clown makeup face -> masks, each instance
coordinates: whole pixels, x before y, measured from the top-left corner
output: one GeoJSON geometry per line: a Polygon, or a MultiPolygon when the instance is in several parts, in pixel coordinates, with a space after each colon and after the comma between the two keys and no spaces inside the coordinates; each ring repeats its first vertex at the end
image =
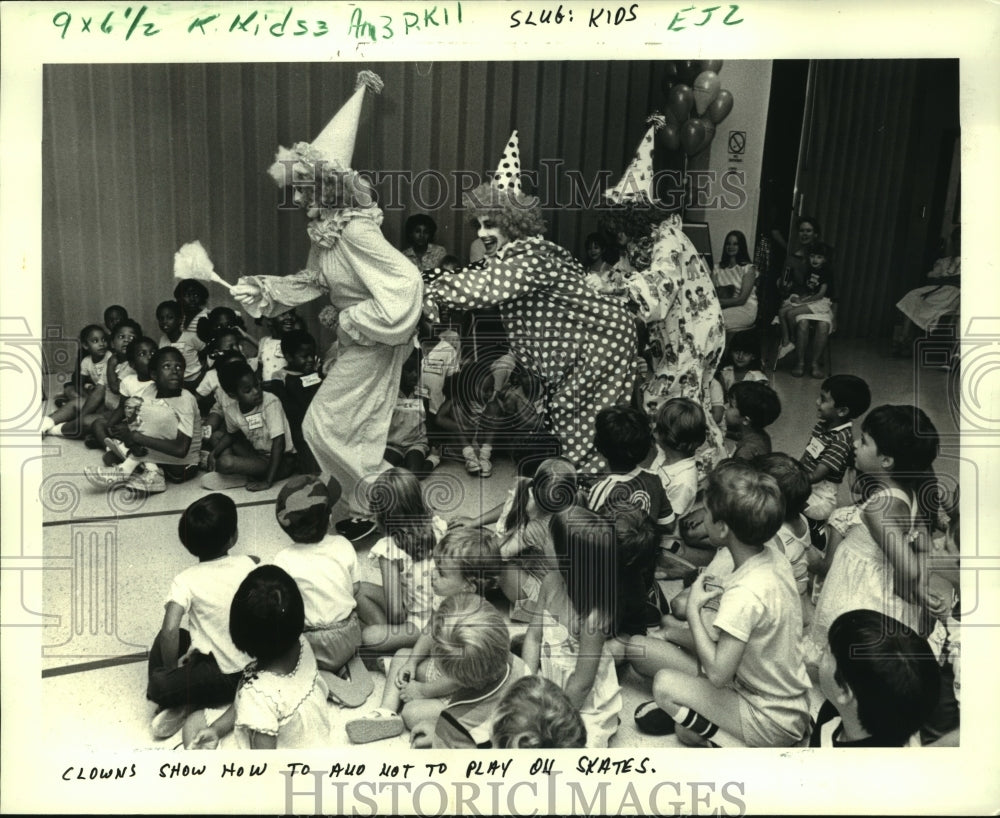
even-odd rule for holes
{"type": "Polygon", "coordinates": [[[509,238],[499,227],[494,221],[488,218],[479,220],[478,225],[477,235],[483,242],[486,255],[489,256],[494,254],[501,248],[509,242],[509,238]]]}

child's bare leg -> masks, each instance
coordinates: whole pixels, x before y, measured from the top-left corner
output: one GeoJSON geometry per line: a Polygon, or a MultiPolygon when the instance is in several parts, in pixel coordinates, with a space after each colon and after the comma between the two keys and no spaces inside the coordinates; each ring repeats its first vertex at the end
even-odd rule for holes
{"type": "Polygon", "coordinates": [[[385,598],[383,588],[373,583],[363,581],[356,596],[357,608],[357,613],[362,625],[384,625],[387,621],[385,610],[385,598]]]}
{"type": "Polygon", "coordinates": [[[445,704],[438,698],[432,699],[417,699],[407,702],[402,709],[401,715],[407,728],[412,730],[415,725],[428,721],[435,722],[440,714],[445,709],[445,704]]]}
{"type": "Polygon", "coordinates": [[[362,639],[361,652],[370,655],[384,655],[395,652],[403,648],[411,648],[416,642],[421,632],[414,624],[408,622],[397,624],[376,624],[365,626],[362,630],[362,639]]]}
{"type": "Polygon", "coordinates": [[[659,707],[676,720],[689,711],[693,711],[710,722],[739,739],[744,741],[740,711],[740,695],[730,688],[716,688],[707,679],[672,669],[665,669],[656,674],[653,685],[654,698],[659,707]]]}
{"type": "Polygon", "coordinates": [[[625,656],[639,675],[653,678],[660,670],[669,669],[693,676],[698,673],[698,663],[695,657],[677,645],[654,638],[643,636],[634,636],[629,641],[625,656]]]}
{"type": "Polygon", "coordinates": [[[391,659],[383,691],[380,707],[395,712],[399,712],[402,701],[400,695],[400,690],[396,683],[397,676],[402,668],[412,656],[412,650],[405,648],[396,652],[391,659]]]}
{"type": "Polygon", "coordinates": [[[269,460],[254,451],[251,446],[242,440],[238,440],[233,443],[232,447],[222,452],[216,459],[216,471],[222,474],[237,474],[255,478],[265,477],[268,472],[269,460]]]}

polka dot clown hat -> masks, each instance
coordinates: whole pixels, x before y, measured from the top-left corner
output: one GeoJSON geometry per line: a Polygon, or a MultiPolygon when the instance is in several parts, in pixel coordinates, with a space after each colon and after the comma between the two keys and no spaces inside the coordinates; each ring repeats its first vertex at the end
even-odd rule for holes
{"type": "Polygon", "coordinates": [[[493,176],[492,183],[494,187],[500,190],[510,190],[516,193],[521,193],[520,174],[520,162],[519,145],[517,131],[514,130],[509,139],[500,162],[493,176]]]}
{"type": "Polygon", "coordinates": [[[649,203],[657,202],[653,188],[653,163],[652,158],[654,146],[655,132],[666,123],[661,115],[653,115],[648,121],[651,125],[640,142],[633,159],[618,184],[605,192],[605,197],[614,204],[644,199],[649,203]]]}

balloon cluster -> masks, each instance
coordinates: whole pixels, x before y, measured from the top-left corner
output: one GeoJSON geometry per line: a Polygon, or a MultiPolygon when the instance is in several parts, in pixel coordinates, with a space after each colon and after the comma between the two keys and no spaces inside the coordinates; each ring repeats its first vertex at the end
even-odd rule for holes
{"type": "Polygon", "coordinates": [[[659,131],[667,148],[674,151],[682,147],[688,156],[694,156],[706,148],[714,138],[716,127],[726,118],[733,108],[734,100],[731,92],[722,88],[718,74],[724,62],[720,60],[688,60],[684,61],[667,61],[664,86],[667,101],[665,119],[667,124],[659,131]]]}

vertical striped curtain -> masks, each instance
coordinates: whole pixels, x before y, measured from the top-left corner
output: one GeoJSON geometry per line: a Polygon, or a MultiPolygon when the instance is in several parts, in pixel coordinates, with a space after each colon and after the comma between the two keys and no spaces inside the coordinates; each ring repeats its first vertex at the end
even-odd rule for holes
{"type": "Polygon", "coordinates": [[[797,212],[817,217],[822,231],[822,240],[835,247],[834,269],[838,304],[838,333],[854,337],[887,336],[895,302],[901,295],[904,271],[898,269],[906,234],[906,218],[912,174],[921,171],[907,163],[914,143],[921,135],[914,132],[917,60],[841,60],[811,62],[797,189],[797,212]]]}
{"type": "MultiPolygon", "coordinates": [[[[420,209],[407,179],[385,180],[378,189],[386,214],[383,230],[390,241],[401,245],[404,218],[421,209],[438,222],[437,242],[464,259],[475,234],[465,221],[451,176],[454,171],[493,172],[511,130],[519,129],[523,171],[538,171],[538,192],[548,204],[549,237],[577,252],[598,215],[570,201],[572,186],[565,170],[577,170],[591,187],[603,168],[615,183],[634,154],[650,111],[662,105],[661,62],[566,62],[329,64],[219,64],[45,65],[44,73],[43,180],[43,321],[74,336],[85,323],[100,322],[104,306],[119,302],[156,338],[155,306],[171,297],[173,253],[184,243],[199,238],[222,276],[232,282],[242,273],[285,274],[302,268],[309,249],[302,212],[277,209],[283,195],[265,173],[278,146],[312,140],[352,93],[358,69],[372,68],[386,80],[383,94],[366,98],[352,165],[361,170],[424,172],[420,188],[426,206],[420,209]],[[450,182],[444,190],[430,170],[441,173],[450,182]]],[[[210,304],[227,302],[224,290],[212,284],[210,304]]],[[[311,322],[322,304],[304,311],[311,322]]]]}

